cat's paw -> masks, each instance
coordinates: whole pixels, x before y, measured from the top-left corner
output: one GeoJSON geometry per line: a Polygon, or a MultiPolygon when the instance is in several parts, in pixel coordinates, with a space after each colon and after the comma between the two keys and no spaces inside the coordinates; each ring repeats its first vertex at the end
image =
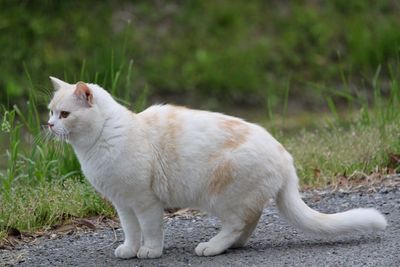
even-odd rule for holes
{"type": "Polygon", "coordinates": [[[115,251],[115,256],[119,258],[126,259],[132,258],[137,256],[137,252],[138,250],[132,246],[129,246],[125,244],[122,244],[116,248],[115,251]]]}
{"type": "Polygon", "coordinates": [[[195,249],[195,251],[196,255],[201,256],[214,256],[222,253],[223,251],[224,253],[224,249],[219,246],[216,246],[216,244],[212,244],[211,242],[202,242],[204,243],[200,243],[195,249]]]}
{"type": "Polygon", "coordinates": [[[157,258],[161,256],[162,254],[162,248],[150,248],[145,246],[141,246],[137,254],[137,257],[140,258],[157,258]]]}

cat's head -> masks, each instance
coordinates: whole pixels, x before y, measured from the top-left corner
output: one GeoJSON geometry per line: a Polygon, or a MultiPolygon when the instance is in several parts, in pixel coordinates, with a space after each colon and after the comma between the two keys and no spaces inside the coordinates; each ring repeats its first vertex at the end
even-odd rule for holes
{"type": "Polygon", "coordinates": [[[96,98],[99,94],[95,95],[93,85],[87,84],[83,82],[79,82],[75,84],[70,84],[53,77],[50,77],[55,90],[54,95],[48,106],[50,113],[48,123],[49,130],[60,139],[72,142],[90,142],[93,138],[98,136],[98,132],[102,125],[103,117],[96,98]]]}

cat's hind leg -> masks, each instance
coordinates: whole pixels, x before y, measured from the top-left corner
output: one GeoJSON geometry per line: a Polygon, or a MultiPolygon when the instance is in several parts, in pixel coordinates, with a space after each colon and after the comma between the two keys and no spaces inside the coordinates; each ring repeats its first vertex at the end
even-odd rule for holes
{"type": "Polygon", "coordinates": [[[138,251],[140,247],[141,239],[141,231],[138,219],[132,209],[128,207],[117,206],[116,209],[121,223],[125,238],[124,243],[117,247],[115,251],[115,257],[122,258],[126,259],[136,257],[138,251]]]}
{"type": "Polygon", "coordinates": [[[247,242],[257,225],[259,221],[262,211],[256,211],[253,213],[248,217],[247,216],[245,227],[244,227],[240,236],[231,247],[232,248],[240,248],[244,246],[247,242]]]}
{"type": "Polygon", "coordinates": [[[244,218],[235,214],[229,216],[229,217],[221,219],[222,225],[221,231],[207,242],[200,243],[195,249],[195,253],[199,256],[212,256],[217,255],[222,253],[226,250],[231,247],[238,247],[244,245],[256,226],[261,213],[261,211],[255,215],[249,221],[249,218],[244,218]]]}

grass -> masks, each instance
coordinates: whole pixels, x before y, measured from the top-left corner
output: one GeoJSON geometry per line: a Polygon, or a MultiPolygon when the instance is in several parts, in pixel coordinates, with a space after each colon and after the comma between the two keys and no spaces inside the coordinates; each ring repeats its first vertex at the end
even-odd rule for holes
{"type": "MultiPolygon", "coordinates": [[[[23,231],[32,231],[65,222],[68,218],[83,217],[99,214],[107,216],[115,216],[112,207],[98,196],[82,176],[79,170],[79,165],[71,149],[68,145],[49,142],[40,138],[33,138],[40,133],[40,122],[46,119],[39,115],[35,93],[31,90],[28,106],[22,111],[16,106],[11,110],[5,110],[2,120],[2,137],[8,137],[8,146],[5,156],[7,164],[0,174],[0,236],[5,236],[8,227],[13,227],[23,231]]],[[[372,104],[366,99],[357,99],[359,107],[342,113],[332,98],[330,104],[331,112],[323,116],[306,116],[311,127],[298,126],[296,117],[273,115],[271,119],[261,121],[287,148],[293,154],[301,181],[302,186],[314,187],[335,183],[337,178],[341,176],[349,177],[356,173],[370,174],[375,173],[386,174],[400,171],[400,166],[391,164],[389,154],[400,155],[400,115],[398,111],[400,102],[400,91],[398,81],[394,78],[390,83],[390,92],[383,98],[379,84],[379,76],[374,77],[375,92],[372,104]]],[[[139,109],[145,106],[145,91],[135,105],[139,109]]],[[[116,73],[124,73],[123,67],[118,67],[116,73]]],[[[287,103],[289,99],[282,99],[283,103],[287,103]]],[[[129,76],[129,69],[124,75],[129,76]]]]}
{"type": "Polygon", "coordinates": [[[342,176],[349,177],[356,173],[361,174],[365,177],[373,173],[387,174],[391,172],[400,172],[399,165],[394,169],[389,168],[390,163],[389,158],[389,154],[398,154],[400,150],[399,138],[400,126],[399,128],[400,118],[395,118],[397,119],[385,125],[380,128],[373,125],[362,125],[353,120],[354,124],[349,127],[337,126],[327,126],[314,131],[302,131],[297,135],[290,138],[282,138],[282,141],[290,152],[293,154],[302,185],[313,187],[336,183],[336,178],[342,176]]]}
{"type": "Polygon", "coordinates": [[[57,180],[33,185],[21,184],[15,184],[11,194],[4,194],[0,195],[0,200],[2,204],[0,211],[0,224],[2,228],[0,232],[0,237],[5,235],[6,231],[5,226],[11,226],[22,231],[27,231],[31,232],[41,229],[49,229],[50,226],[67,222],[74,218],[81,218],[101,214],[107,217],[111,217],[115,216],[115,212],[109,203],[104,201],[94,190],[88,183],[71,179],[64,181],[57,180]]]}
{"type": "MultiPolygon", "coordinates": [[[[336,182],[337,177],[352,177],[354,173],[365,178],[372,173],[378,173],[383,175],[391,173],[400,173],[399,163],[393,163],[389,155],[400,155],[400,115],[398,111],[400,106],[400,88],[397,79],[393,74],[384,98],[379,75],[380,70],[379,66],[371,82],[374,93],[372,98],[365,96],[354,96],[350,94],[345,96],[348,102],[348,107],[341,112],[331,96],[327,96],[327,105],[330,110],[329,115],[314,114],[307,116],[311,130],[301,129],[297,131],[285,124],[286,118],[282,118],[266,124],[270,124],[272,128],[276,132],[277,138],[283,142],[289,151],[293,154],[302,185],[311,186],[322,186],[336,182]],[[278,129],[286,129],[287,135],[278,129]]],[[[335,90],[331,89],[329,95],[336,95],[335,90]]]]}

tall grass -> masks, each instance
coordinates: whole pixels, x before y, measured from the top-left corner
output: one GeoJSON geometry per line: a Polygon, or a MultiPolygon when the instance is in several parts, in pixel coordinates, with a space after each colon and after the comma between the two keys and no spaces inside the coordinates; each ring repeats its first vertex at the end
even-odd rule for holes
{"type": "MultiPolygon", "coordinates": [[[[327,88],[323,89],[331,116],[313,116],[313,130],[301,129],[288,137],[277,130],[277,134],[288,149],[294,156],[301,181],[303,185],[318,186],[334,183],[337,177],[352,177],[356,174],[364,178],[372,174],[376,176],[400,172],[400,162],[392,162],[391,155],[400,155],[400,88],[399,84],[400,72],[399,65],[392,65],[387,68],[391,70],[391,77],[389,81],[379,78],[381,67],[377,68],[374,76],[368,81],[373,93],[369,95],[359,95],[347,88],[337,89],[327,88]]],[[[344,84],[351,84],[349,80],[344,84]]]]}
{"type": "MultiPolygon", "coordinates": [[[[7,162],[6,166],[0,167],[0,215],[0,233],[5,231],[10,226],[17,227],[22,230],[32,230],[42,227],[62,222],[66,217],[83,216],[94,214],[103,214],[111,216],[113,211],[109,204],[103,201],[83,178],[78,161],[69,145],[46,137],[47,127],[42,125],[47,121],[45,104],[50,100],[52,89],[41,90],[33,85],[28,70],[26,70],[27,79],[30,83],[27,102],[24,107],[14,106],[10,109],[3,108],[1,124],[0,142],[8,145],[4,156],[7,162]],[[45,95],[38,93],[45,90],[45,95]],[[41,95],[44,99],[36,99],[41,95]]],[[[138,112],[145,106],[147,89],[132,91],[133,64],[131,60],[127,65],[125,60],[116,60],[112,52],[110,68],[114,71],[110,75],[111,79],[107,82],[106,78],[96,74],[95,80],[102,80],[104,84],[99,83],[105,88],[109,88],[119,101],[128,106],[134,106],[138,112]],[[132,105],[129,101],[134,96],[138,96],[132,105]]],[[[82,80],[90,81],[83,60],[80,76],[82,80]]]]}

